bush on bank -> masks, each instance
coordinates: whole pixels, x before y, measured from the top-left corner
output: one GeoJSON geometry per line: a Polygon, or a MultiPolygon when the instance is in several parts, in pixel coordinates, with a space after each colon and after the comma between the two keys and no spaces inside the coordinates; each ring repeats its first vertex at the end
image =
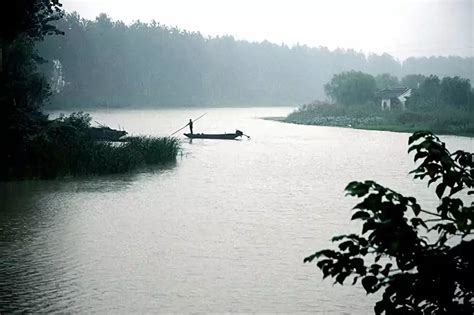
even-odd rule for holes
{"type": "Polygon", "coordinates": [[[50,120],[34,135],[29,137],[22,153],[16,160],[16,165],[9,165],[5,179],[40,178],[53,178],[69,176],[109,174],[128,172],[144,166],[162,164],[174,161],[180,148],[179,139],[167,137],[133,137],[124,142],[116,143],[95,141],[90,135],[89,131],[91,118],[88,114],[80,113],[74,113],[69,116],[62,116],[54,120],[50,120]]]}

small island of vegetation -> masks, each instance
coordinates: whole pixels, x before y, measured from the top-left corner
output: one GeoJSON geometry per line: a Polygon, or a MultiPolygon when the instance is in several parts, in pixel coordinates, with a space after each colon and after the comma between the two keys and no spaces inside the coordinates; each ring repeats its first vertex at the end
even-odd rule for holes
{"type": "Polygon", "coordinates": [[[418,130],[430,130],[438,134],[469,136],[474,136],[474,93],[469,80],[458,77],[445,77],[441,79],[437,76],[409,75],[399,81],[397,77],[386,74],[374,76],[360,72],[351,71],[336,74],[329,83],[325,85],[325,92],[332,102],[323,102],[317,101],[302,106],[285,118],[279,120],[286,122],[299,124],[344,127],[402,132],[414,132],[418,130]]]}

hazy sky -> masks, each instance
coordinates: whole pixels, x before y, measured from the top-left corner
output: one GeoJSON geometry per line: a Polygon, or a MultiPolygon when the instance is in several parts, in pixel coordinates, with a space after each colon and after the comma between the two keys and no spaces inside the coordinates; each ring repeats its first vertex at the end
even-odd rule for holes
{"type": "Polygon", "coordinates": [[[338,48],[352,48],[358,51],[379,53],[387,52],[402,60],[410,56],[451,55],[474,56],[474,0],[296,0],[109,0],[62,0],[64,7],[67,11],[77,11],[81,16],[91,19],[103,12],[116,19],[129,23],[139,19],[144,22],[155,20],[165,25],[174,26],[191,31],[199,31],[205,35],[221,35],[228,34],[240,39],[255,41],[267,40],[278,44],[283,43],[291,45],[298,43],[316,47],[323,46],[333,49],[338,48]]]}

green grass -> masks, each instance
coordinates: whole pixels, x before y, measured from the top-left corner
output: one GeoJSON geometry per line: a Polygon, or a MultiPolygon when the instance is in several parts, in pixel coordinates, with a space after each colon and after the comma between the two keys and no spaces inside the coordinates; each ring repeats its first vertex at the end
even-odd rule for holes
{"type": "Polygon", "coordinates": [[[43,139],[35,141],[29,151],[32,158],[26,173],[21,177],[38,178],[52,178],[70,176],[110,174],[129,172],[145,166],[164,164],[175,161],[180,148],[178,139],[173,138],[135,137],[126,142],[119,143],[97,142],[86,139],[75,139],[79,141],[58,143],[57,141],[47,142],[43,139]]]}
{"type": "Polygon", "coordinates": [[[398,132],[414,132],[420,130],[429,130],[437,134],[468,136],[474,136],[474,111],[454,108],[437,109],[430,112],[396,111],[381,111],[380,107],[375,104],[344,106],[329,104],[318,103],[303,106],[287,116],[281,121],[298,124],[327,126],[348,127],[360,129],[389,131],[398,132]]]}

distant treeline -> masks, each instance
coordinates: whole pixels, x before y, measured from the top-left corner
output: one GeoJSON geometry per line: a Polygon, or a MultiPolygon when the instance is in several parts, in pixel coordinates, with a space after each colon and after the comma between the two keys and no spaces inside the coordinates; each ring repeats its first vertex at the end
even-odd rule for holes
{"type": "Polygon", "coordinates": [[[474,111],[474,92],[469,79],[463,78],[457,76],[440,78],[435,75],[426,76],[422,75],[407,75],[400,80],[396,77],[388,74],[384,74],[373,76],[369,74],[358,71],[348,71],[334,75],[330,82],[324,85],[325,91],[329,98],[339,105],[364,105],[375,101],[380,90],[402,86],[412,89],[411,97],[408,98],[407,105],[407,109],[417,111],[421,111],[425,112],[439,110],[445,108],[453,108],[474,111]]]}
{"type": "MultiPolygon", "coordinates": [[[[440,78],[434,75],[427,76],[419,75],[407,75],[400,80],[396,77],[386,74],[373,76],[359,71],[350,71],[337,74],[325,85],[325,91],[333,103],[327,103],[319,101],[304,105],[286,117],[283,121],[300,124],[346,127],[365,129],[386,130],[404,132],[415,132],[419,130],[430,130],[438,134],[448,134],[469,136],[474,137],[474,91],[469,80],[457,76],[440,78]],[[395,103],[393,107],[386,109],[382,109],[380,93],[382,89],[400,86],[411,88],[411,95],[407,100],[404,108],[395,103]]],[[[395,95],[390,99],[397,99],[395,95]]]]}
{"type": "Polygon", "coordinates": [[[324,47],[314,48],[298,45],[291,47],[264,42],[239,41],[230,36],[218,37],[205,37],[198,33],[167,27],[155,22],[149,24],[137,22],[128,26],[120,21],[113,21],[104,13],[92,21],[83,19],[75,12],[57,22],[57,27],[65,32],[66,36],[51,36],[37,45],[41,56],[50,61],[43,65],[43,70],[51,80],[54,93],[51,105],[62,108],[104,106],[162,106],[277,105],[306,103],[312,100],[324,98],[324,84],[330,80],[334,74],[351,70],[363,71],[373,75],[385,73],[400,77],[410,74],[417,74],[445,76],[459,76],[473,80],[472,66],[474,58],[448,57],[410,58],[401,63],[388,54],[367,56],[353,50],[337,50],[331,51],[324,47]]]}

